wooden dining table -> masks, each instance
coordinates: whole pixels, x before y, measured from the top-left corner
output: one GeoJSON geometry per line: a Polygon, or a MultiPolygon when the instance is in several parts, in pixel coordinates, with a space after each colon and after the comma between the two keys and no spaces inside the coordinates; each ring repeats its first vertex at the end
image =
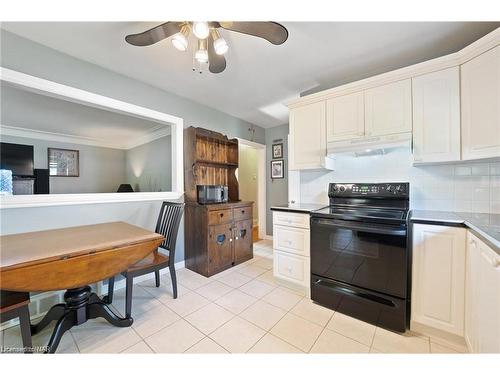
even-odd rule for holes
{"type": "Polygon", "coordinates": [[[32,334],[36,334],[53,321],[57,321],[47,347],[47,352],[54,353],[64,333],[73,326],[80,325],[91,319],[101,317],[117,327],[127,327],[133,324],[133,317],[123,318],[115,314],[99,296],[92,292],[90,285],[120,273],[147,256],[159,246],[164,239],[163,235],[123,222],[106,223],[0,236],[0,290],[26,292],[40,292],[60,290],[67,290],[64,294],[64,302],[53,306],[37,325],[32,325],[32,334]]]}

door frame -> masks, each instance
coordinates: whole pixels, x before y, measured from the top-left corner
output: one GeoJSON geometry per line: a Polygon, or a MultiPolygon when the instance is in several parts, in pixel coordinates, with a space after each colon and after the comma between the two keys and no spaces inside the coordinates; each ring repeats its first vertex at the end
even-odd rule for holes
{"type": "Polygon", "coordinates": [[[266,145],[237,137],[239,144],[243,145],[248,146],[257,150],[257,154],[258,172],[257,176],[258,180],[258,190],[257,194],[258,200],[257,204],[258,210],[259,239],[266,239],[266,170],[266,145]]]}

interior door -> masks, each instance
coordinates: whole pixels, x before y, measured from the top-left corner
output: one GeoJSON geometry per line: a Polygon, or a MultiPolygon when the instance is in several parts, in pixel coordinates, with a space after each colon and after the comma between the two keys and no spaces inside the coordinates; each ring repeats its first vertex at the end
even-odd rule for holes
{"type": "Polygon", "coordinates": [[[252,219],[243,220],[235,222],[234,229],[234,257],[236,263],[247,260],[252,258],[253,254],[252,229],[252,219]]]}
{"type": "Polygon", "coordinates": [[[232,229],[232,224],[223,224],[219,225],[209,226],[208,251],[209,249],[209,273],[213,273],[231,267],[233,262],[233,250],[234,252],[232,229]]]}

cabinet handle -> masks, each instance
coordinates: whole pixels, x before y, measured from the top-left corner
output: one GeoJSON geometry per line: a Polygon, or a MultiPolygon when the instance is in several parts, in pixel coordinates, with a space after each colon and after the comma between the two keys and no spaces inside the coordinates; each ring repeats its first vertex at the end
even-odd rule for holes
{"type": "Polygon", "coordinates": [[[224,213],[221,213],[219,214],[221,218],[224,216],[224,213]]]}
{"type": "Polygon", "coordinates": [[[236,235],[235,240],[238,240],[238,236],[237,237],[236,235]]]}
{"type": "Polygon", "coordinates": [[[470,240],[469,243],[472,247],[476,248],[477,246],[475,241],[474,240],[470,240]]]}
{"type": "Polygon", "coordinates": [[[241,213],[244,214],[245,212],[245,210],[241,210],[241,213]]]}
{"type": "Polygon", "coordinates": [[[232,242],[234,240],[231,238],[230,237],[229,242],[232,242]]]}
{"type": "Polygon", "coordinates": [[[290,266],[288,266],[287,269],[290,274],[292,271],[292,267],[290,266]]]}

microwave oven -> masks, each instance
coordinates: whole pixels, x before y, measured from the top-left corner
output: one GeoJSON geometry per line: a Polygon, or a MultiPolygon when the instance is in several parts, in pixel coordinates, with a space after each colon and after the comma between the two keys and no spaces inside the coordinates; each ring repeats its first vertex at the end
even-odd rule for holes
{"type": "Polygon", "coordinates": [[[228,186],[222,185],[197,185],[197,199],[198,203],[203,204],[224,203],[228,202],[228,186]]]}

